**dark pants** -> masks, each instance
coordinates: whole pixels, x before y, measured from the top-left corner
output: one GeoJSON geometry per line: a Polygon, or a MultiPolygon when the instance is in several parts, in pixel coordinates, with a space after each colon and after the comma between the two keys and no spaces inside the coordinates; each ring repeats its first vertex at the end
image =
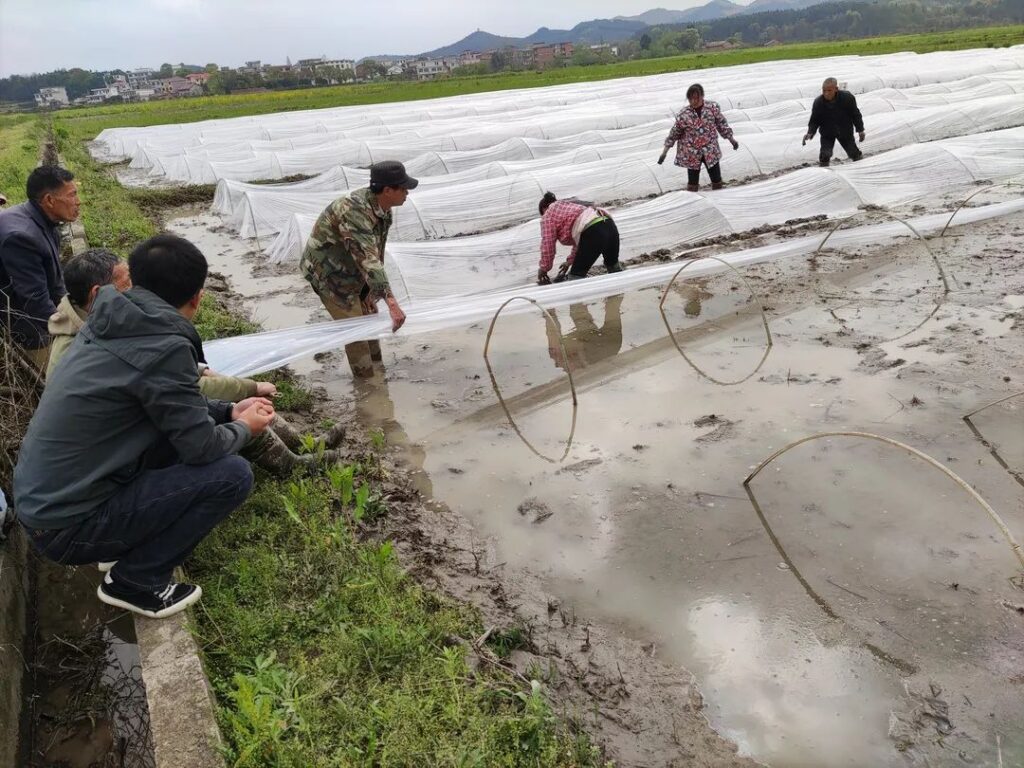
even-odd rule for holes
{"type": "Polygon", "coordinates": [[[169,584],[174,568],[184,562],[201,540],[232,511],[243,503],[252,489],[253,475],[249,463],[242,457],[231,455],[205,465],[174,464],[165,468],[145,470],[82,522],[64,529],[44,530],[26,527],[30,539],[41,554],[61,564],[75,565],[117,560],[111,575],[119,582],[140,589],[157,589],[169,584]]]}
{"type": "MultiPolygon", "coordinates": [[[[708,167],[705,160],[705,167],[707,167],[709,177],[712,183],[721,183],[722,179],[720,163],[716,163],[712,166],[708,167]]],[[[688,180],[688,185],[693,186],[698,186],[700,175],[700,168],[692,169],[687,168],[688,180]]]]}
{"type": "Polygon", "coordinates": [[[834,146],[837,139],[849,158],[854,161],[858,160],[862,157],[862,153],[859,149],[854,139],[854,135],[851,133],[839,136],[840,137],[820,135],[820,143],[819,164],[823,166],[829,165],[830,160],[833,154],[834,146]]]}
{"type": "Polygon", "coordinates": [[[605,220],[589,226],[582,232],[578,249],[569,273],[570,278],[584,278],[599,256],[603,256],[605,267],[610,271],[616,271],[619,259],[619,250],[620,244],[618,230],[613,220],[605,220]]]}

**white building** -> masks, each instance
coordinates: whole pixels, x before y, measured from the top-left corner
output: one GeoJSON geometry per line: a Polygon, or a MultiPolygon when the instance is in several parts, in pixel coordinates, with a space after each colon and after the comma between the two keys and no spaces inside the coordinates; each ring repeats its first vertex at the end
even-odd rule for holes
{"type": "Polygon", "coordinates": [[[127,78],[130,87],[134,90],[147,87],[151,78],[156,75],[156,71],[150,68],[139,68],[128,73],[127,78]]]}
{"type": "Polygon", "coordinates": [[[42,107],[61,107],[68,106],[70,102],[65,87],[49,87],[47,88],[41,88],[34,96],[37,106],[42,107]]]}
{"type": "Polygon", "coordinates": [[[347,69],[354,71],[357,63],[353,60],[343,59],[334,59],[332,60],[326,60],[316,65],[317,68],[324,67],[334,67],[342,70],[347,69]]]}

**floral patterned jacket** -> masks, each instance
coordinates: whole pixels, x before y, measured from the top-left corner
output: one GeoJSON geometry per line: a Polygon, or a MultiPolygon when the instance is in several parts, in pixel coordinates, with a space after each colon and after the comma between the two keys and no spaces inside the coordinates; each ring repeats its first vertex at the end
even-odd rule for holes
{"type": "Polygon", "coordinates": [[[720,161],[722,155],[716,134],[732,141],[733,133],[716,102],[705,101],[700,114],[688,105],[679,114],[665,141],[666,151],[678,142],[675,164],[691,170],[699,169],[703,161],[710,168],[720,161]]]}

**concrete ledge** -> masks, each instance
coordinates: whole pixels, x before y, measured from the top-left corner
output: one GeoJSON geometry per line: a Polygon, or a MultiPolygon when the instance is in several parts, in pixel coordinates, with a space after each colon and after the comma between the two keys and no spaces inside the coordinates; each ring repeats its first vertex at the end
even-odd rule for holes
{"type": "Polygon", "coordinates": [[[27,671],[23,652],[26,629],[26,615],[28,588],[27,543],[20,526],[15,523],[8,538],[0,544],[0,766],[14,766],[18,764],[19,730],[24,678],[27,671]]]}
{"type": "Polygon", "coordinates": [[[159,621],[136,616],[135,626],[149,711],[151,732],[157,768],[225,768],[220,749],[222,742],[214,713],[213,695],[203,669],[193,637],[186,627],[187,612],[159,621]]]}

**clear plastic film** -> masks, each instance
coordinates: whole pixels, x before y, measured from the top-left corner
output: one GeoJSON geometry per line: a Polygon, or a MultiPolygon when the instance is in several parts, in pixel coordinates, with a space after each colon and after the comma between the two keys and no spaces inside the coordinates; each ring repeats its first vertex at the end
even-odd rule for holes
{"type": "MultiPolygon", "coordinates": [[[[421,185],[394,214],[395,222],[390,234],[392,240],[427,240],[484,232],[526,221],[535,215],[537,202],[546,190],[560,197],[574,196],[601,204],[634,200],[686,187],[686,174],[672,165],[671,158],[660,166],[655,163],[668,129],[668,123],[651,125],[646,135],[588,146],[550,158],[529,161],[499,162],[453,174],[421,177],[421,185]],[[593,159],[587,158],[586,149],[592,150],[593,159]]],[[[866,147],[873,154],[903,147],[909,144],[1024,125],[1024,71],[1017,82],[1020,95],[996,96],[964,103],[962,107],[944,105],[877,114],[869,119],[870,140],[866,147]]],[[[330,202],[348,191],[344,188],[323,189],[319,186],[284,189],[257,185],[235,186],[238,182],[220,182],[223,189],[213,209],[225,215],[228,225],[243,237],[267,239],[286,228],[291,215],[317,216],[330,202]]],[[[726,151],[722,169],[731,182],[793,168],[817,159],[817,140],[804,147],[800,142],[807,116],[803,115],[799,126],[739,137],[740,152],[726,151]]],[[[365,187],[367,171],[341,169],[346,177],[365,187]]],[[[330,172],[332,179],[340,173],[336,168],[330,172]]]]}
{"type": "MultiPolygon", "coordinates": [[[[955,189],[966,189],[979,180],[1002,181],[1024,173],[1024,127],[907,146],[841,166],[804,168],[768,180],[706,193],[672,192],[631,205],[610,209],[621,236],[620,258],[627,259],[664,248],[815,215],[841,216],[851,214],[864,204],[887,206],[909,203],[955,189]]],[[[539,218],[529,222],[485,234],[436,240],[388,241],[385,265],[397,295],[411,301],[477,295],[522,284],[524,278],[534,273],[539,257],[540,235],[539,218]]],[[[295,215],[272,247],[271,258],[276,261],[296,260],[317,217],[295,215]]]]}
{"type": "MultiPolygon", "coordinates": [[[[619,129],[670,116],[682,106],[685,87],[696,79],[702,82],[709,96],[728,112],[764,108],[779,118],[787,114],[775,108],[815,97],[824,76],[835,75],[854,93],[937,85],[933,96],[944,96],[943,83],[970,77],[988,77],[998,88],[1000,75],[1024,67],[1024,51],[1018,48],[787,61],[537,89],[499,92],[408,103],[350,107],[209,121],[181,125],[107,129],[95,139],[95,156],[116,162],[131,158],[132,166],[169,181],[211,184],[225,177],[242,180],[271,179],[294,173],[319,173],[338,163],[363,167],[380,159],[414,160],[426,151],[463,151],[488,148],[510,138],[560,138],[592,129],[619,129]]],[[[757,124],[737,114],[734,122],[757,124]]]]}
{"type": "MultiPolygon", "coordinates": [[[[668,262],[551,286],[521,285],[454,302],[444,298],[418,302],[407,307],[407,321],[398,334],[405,335],[430,332],[486,321],[512,296],[531,298],[547,308],[554,308],[665,283],[679,270],[680,262],[668,262]]],[[[214,369],[229,375],[243,376],[268,371],[319,352],[340,348],[349,343],[369,339],[384,339],[392,336],[389,317],[384,314],[322,323],[218,340],[205,345],[207,360],[214,369]]],[[[718,256],[736,269],[761,262],[813,254],[825,236],[817,234],[718,256]]],[[[849,248],[884,245],[908,236],[907,226],[900,222],[839,229],[828,238],[832,248],[849,248]]],[[[960,210],[952,224],[956,227],[1024,211],[1024,199],[960,210]]],[[[908,219],[908,223],[923,236],[939,234],[949,222],[950,212],[908,219]]],[[[688,278],[711,274],[727,269],[725,265],[710,259],[693,265],[686,272],[688,278]]],[[[509,313],[535,310],[529,302],[512,302],[505,311],[509,313]]]]}

